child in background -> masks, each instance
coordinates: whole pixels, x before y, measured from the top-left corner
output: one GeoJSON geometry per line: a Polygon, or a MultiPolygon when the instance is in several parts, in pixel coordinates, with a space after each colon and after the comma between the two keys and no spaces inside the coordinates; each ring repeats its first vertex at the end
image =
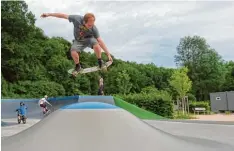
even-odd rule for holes
{"type": "Polygon", "coordinates": [[[20,120],[20,116],[24,116],[26,119],[27,107],[23,102],[20,102],[20,106],[17,110],[16,108],[16,112],[18,112],[18,117],[20,120]]]}

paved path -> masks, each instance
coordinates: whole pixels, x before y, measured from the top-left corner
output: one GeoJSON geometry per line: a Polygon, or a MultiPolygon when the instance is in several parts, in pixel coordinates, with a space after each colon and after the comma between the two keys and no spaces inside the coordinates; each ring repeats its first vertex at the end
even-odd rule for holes
{"type": "Polygon", "coordinates": [[[192,122],[194,123],[182,122],[173,122],[165,121],[145,120],[147,123],[159,129],[174,135],[185,136],[199,138],[216,141],[220,142],[234,146],[234,125],[224,125],[220,123],[221,124],[214,124],[208,123],[210,124],[202,123],[198,123],[192,122]]]}

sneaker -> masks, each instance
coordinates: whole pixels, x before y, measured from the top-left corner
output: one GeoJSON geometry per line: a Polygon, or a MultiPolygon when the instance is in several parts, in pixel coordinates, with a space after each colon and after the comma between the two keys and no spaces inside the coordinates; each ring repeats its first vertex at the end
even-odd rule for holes
{"type": "Polygon", "coordinates": [[[81,71],[82,69],[81,65],[80,67],[76,66],[73,72],[75,74],[81,71]]]}
{"type": "Polygon", "coordinates": [[[101,61],[98,61],[99,68],[101,68],[105,67],[105,63],[102,59],[101,61]]]}

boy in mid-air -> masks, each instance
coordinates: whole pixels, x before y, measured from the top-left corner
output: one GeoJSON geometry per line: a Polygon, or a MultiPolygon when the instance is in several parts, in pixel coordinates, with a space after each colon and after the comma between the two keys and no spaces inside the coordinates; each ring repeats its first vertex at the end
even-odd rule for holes
{"type": "Polygon", "coordinates": [[[71,15],[60,13],[44,13],[40,16],[44,18],[49,17],[53,17],[65,19],[73,23],[74,27],[73,32],[74,36],[74,40],[70,50],[71,54],[72,57],[75,64],[75,71],[74,73],[81,71],[80,58],[79,60],[80,55],[80,51],[81,52],[87,47],[93,49],[96,54],[97,60],[98,58],[98,63],[100,68],[104,67],[104,62],[101,57],[101,48],[104,50],[109,60],[109,61],[113,62],[111,55],[100,35],[99,32],[98,28],[96,27],[95,22],[96,19],[93,13],[87,13],[83,16],[84,15],[71,15]]]}

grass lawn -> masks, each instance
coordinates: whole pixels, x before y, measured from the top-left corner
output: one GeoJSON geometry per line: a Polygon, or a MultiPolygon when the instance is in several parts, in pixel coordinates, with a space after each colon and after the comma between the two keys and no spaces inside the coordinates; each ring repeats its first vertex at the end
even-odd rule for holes
{"type": "Polygon", "coordinates": [[[161,119],[167,119],[163,117],[153,113],[140,108],[125,101],[124,101],[121,99],[114,97],[115,105],[126,110],[131,113],[137,117],[141,119],[146,119],[150,120],[161,119]]]}

